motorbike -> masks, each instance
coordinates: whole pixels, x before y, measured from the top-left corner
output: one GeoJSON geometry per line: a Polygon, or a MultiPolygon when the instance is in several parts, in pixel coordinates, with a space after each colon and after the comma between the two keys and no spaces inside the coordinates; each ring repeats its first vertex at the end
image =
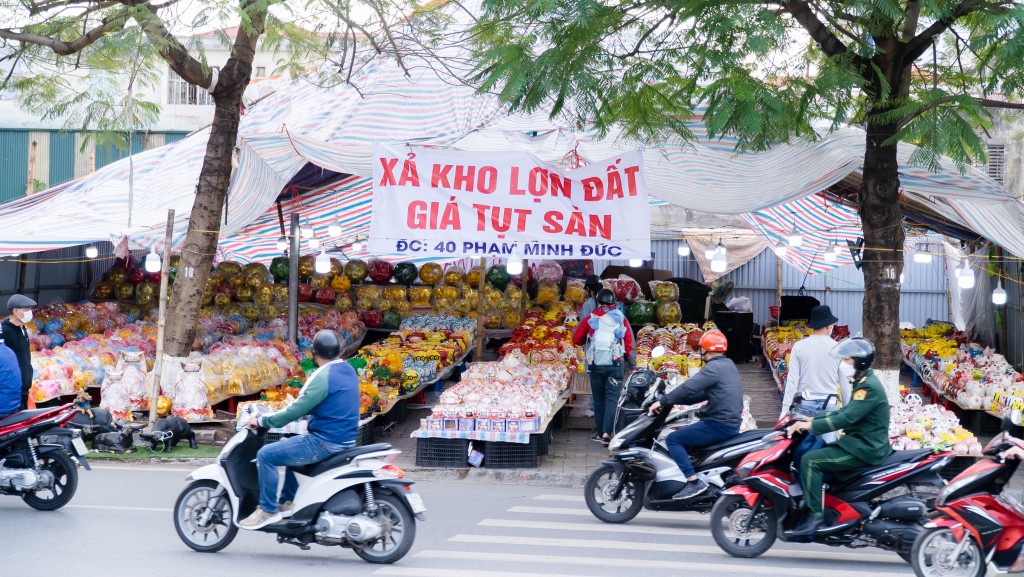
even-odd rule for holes
{"type": "MultiPolygon", "coordinates": [[[[637,370],[629,379],[618,404],[616,422],[624,425],[609,442],[610,458],[602,462],[586,480],[584,496],[586,504],[594,516],[607,523],[624,523],[630,521],[643,509],[655,511],[682,511],[709,512],[723,488],[735,480],[733,469],[749,451],[759,448],[767,430],[751,430],[724,441],[689,452],[697,472],[707,480],[709,487],[704,493],[688,500],[672,499],[686,485],[686,479],[668,452],[666,441],[669,434],[696,421],[698,409],[663,411],[657,415],[647,415],[648,408],[666,390],[668,374],[637,370]]],[[[655,347],[651,357],[657,357],[661,347],[655,347]]]]}
{"type": "Polygon", "coordinates": [[[740,482],[724,490],[711,511],[711,527],[713,538],[722,550],[735,557],[746,558],[758,557],[770,549],[777,539],[790,542],[809,542],[854,548],[873,546],[895,552],[909,563],[914,542],[923,529],[923,523],[936,490],[946,485],[939,473],[953,458],[953,452],[930,450],[896,451],[878,465],[830,475],[826,480],[823,504],[826,523],[812,536],[794,536],[786,532],[797,526],[808,513],[804,494],[793,464],[793,452],[807,433],[797,433],[788,438],[784,430],[794,420],[791,415],[782,418],[774,430],[765,437],[766,447],[748,454],[736,469],[740,482]]]}
{"type": "Polygon", "coordinates": [[[1024,545],[1024,506],[1001,493],[1020,465],[1020,459],[1006,458],[1002,454],[1013,447],[1024,449],[1024,441],[1009,435],[1009,429],[1015,424],[1020,424],[1020,416],[1015,415],[1016,423],[1005,418],[1001,433],[992,439],[982,451],[987,458],[980,460],[950,481],[938,494],[935,504],[936,511],[914,543],[912,555],[912,563],[916,576],[947,576],[980,577],[990,570],[994,573],[1021,573],[1020,567],[1011,569],[1020,556],[1024,545]]]}
{"type": "Polygon", "coordinates": [[[16,495],[21,497],[26,504],[35,509],[50,511],[58,509],[69,503],[77,490],[79,463],[88,470],[89,466],[85,456],[89,452],[76,429],[59,429],[77,413],[72,403],[57,407],[21,411],[0,420],[0,494],[16,495]],[[69,441],[67,446],[59,440],[63,438],[69,441]]]}
{"type": "MultiPolygon", "coordinates": [[[[308,551],[310,543],[349,548],[368,563],[387,564],[400,560],[412,547],[416,531],[416,519],[423,520],[425,509],[421,496],[411,490],[412,482],[404,480],[405,472],[388,462],[401,452],[386,444],[375,444],[343,450],[315,464],[289,468],[295,473],[299,486],[293,502],[293,515],[255,530],[276,535],[278,543],[291,544],[308,551]]],[[[216,463],[199,468],[187,477],[190,482],[182,491],[174,506],[174,524],[178,535],[188,547],[201,552],[218,552],[231,543],[238,531],[237,523],[255,511],[259,497],[258,473],[255,458],[265,439],[267,429],[251,430],[243,426],[225,445],[216,463]]]]}

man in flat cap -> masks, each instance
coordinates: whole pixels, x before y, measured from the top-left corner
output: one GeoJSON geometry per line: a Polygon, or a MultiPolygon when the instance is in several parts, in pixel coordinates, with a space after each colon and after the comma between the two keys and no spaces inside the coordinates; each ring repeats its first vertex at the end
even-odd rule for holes
{"type": "Polygon", "coordinates": [[[20,368],[22,385],[20,410],[25,410],[28,406],[29,390],[32,384],[33,370],[31,364],[31,355],[26,326],[32,319],[32,308],[36,307],[37,303],[31,299],[20,294],[14,294],[7,300],[7,307],[11,315],[1,323],[2,333],[0,341],[14,352],[20,368]]]}

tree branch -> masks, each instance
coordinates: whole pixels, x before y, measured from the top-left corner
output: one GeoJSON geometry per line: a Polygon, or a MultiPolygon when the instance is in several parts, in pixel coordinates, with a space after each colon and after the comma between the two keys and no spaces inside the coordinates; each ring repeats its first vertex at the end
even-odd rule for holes
{"type": "Polygon", "coordinates": [[[808,1],[804,0],[781,0],[780,5],[802,26],[829,57],[833,57],[846,53],[848,49],[845,44],[836,37],[814,13],[808,1]]]}
{"type": "Polygon", "coordinates": [[[1024,110],[1024,103],[1015,103],[990,99],[984,98],[976,98],[975,100],[984,107],[1005,109],[1024,110]]]}
{"type": "Polygon", "coordinates": [[[1002,0],[987,2],[983,0],[962,0],[946,18],[937,20],[918,35],[907,42],[904,54],[906,59],[916,60],[928,49],[934,38],[944,32],[957,20],[967,15],[983,9],[990,10],[996,10],[1013,4],[1013,2],[1002,0]]]}
{"type": "Polygon", "coordinates": [[[153,6],[145,4],[137,12],[136,17],[144,32],[156,46],[160,55],[170,66],[175,73],[188,83],[201,87],[210,88],[213,75],[208,71],[204,73],[202,64],[195,58],[190,55],[188,51],[166,27],[153,6]]]}
{"type": "Polygon", "coordinates": [[[824,15],[827,21],[841,33],[850,39],[855,41],[860,40],[858,36],[850,30],[845,27],[834,18],[829,15],[829,12],[821,8],[814,0],[810,0],[810,5],[819,13],[824,15]]]}
{"type": "Polygon", "coordinates": [[[122,28],[125,22],[121,20],[115,21],[105,18],[100,25],[86,32],[74,40],[67,42],[41,35],[16,31],[9,29],[0,29],[0,38],[49,48],[54,52],[61,55],[69,55],[77,53],[95,42],[108,32],[122,28]]]}

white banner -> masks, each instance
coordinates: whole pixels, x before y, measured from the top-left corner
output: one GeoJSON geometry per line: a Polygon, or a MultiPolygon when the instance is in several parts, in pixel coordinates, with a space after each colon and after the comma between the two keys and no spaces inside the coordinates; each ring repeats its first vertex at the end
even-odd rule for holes
{"type": "Polygon", "coordinates": [[[636,151],[566,172],[544,163],[528,152],[474,152],[380,145],[375,148],[373,209],[368,250],[374,254],[403,255],[413,258],[449,258],[475,255],[506,258],[514,253],[528,259],[597,259],[650,258],[650,233],[648,197],[640,151],[636,151]]]}

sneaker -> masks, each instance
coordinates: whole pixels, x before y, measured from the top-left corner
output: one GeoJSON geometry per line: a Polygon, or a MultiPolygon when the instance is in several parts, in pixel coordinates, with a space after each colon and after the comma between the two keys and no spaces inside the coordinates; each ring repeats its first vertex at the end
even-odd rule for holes
{"type": "Polygon", "coordinates": [[[268,513],[258,506],[255,511],[248,517],[239,523],[239,527],[245,529],[258,529],[270,524],[280,521],[283,517],[280,512],[274,513],[268,513]]]}
{"type": "Polygon", "coordinates": [[[287,501],[280,504],[279,507],[279,512],[285,517],[290,517],[293,513],[293,501],[287,501]]]}
{"type": "Polygon", "coordinates": [[[593,441],[608,444],[600,434],[596,434],[590,439],[593,441]]]}
{"type": "Polygon", "coordinates": [[[674,500],[687,500],[695,497],[705,492],[708,488],[708,484],[703,478],[698,476],[695,480],[688,482],[680,492],[676,493],[673,497],[674,500]]]}

